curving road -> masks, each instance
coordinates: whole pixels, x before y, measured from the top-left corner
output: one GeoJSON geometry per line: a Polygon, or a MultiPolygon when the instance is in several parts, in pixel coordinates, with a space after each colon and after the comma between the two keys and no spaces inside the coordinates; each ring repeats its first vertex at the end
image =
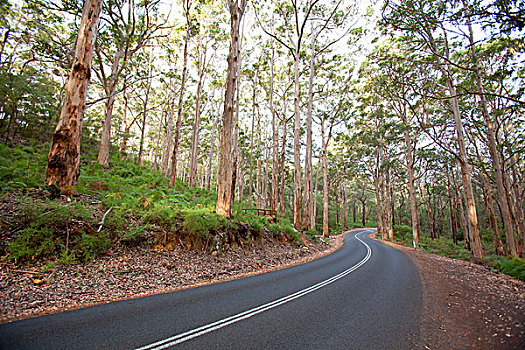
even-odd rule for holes
{"type": "Polygon", "coordinates": [[[270,273],[177,292],[112,303],[0,325],[0,349],[163,349],[170,348],[193,349],[411,349],[417,340],[422,291],[417,270],[408,257],[398,250],[366,237],[373,230],[361,230],[347,235],[343,247],[334,253],[309,263],[270,273]]]}

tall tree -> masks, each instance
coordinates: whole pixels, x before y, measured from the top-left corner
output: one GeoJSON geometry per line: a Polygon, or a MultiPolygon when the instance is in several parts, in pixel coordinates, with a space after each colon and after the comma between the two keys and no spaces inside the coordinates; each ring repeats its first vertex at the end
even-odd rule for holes
{"type": "Polygon", "coordinates": [[[219,153],[219,173],[217,187],[217,194],[216,213],[224,216],[231,217],[231,211],[232,173],[233,175],[232,162],[232,141],[234,101],[238,70],[240,23],[245,11],[247,0],[228,0],[227,4],[229,9],[231,18],[230,45],[228,59],[228,65],[224,105],[222,135],[219,153]]]}
{"type": "Polygon", "coordinates": [[[78,33],[72,67],[65,89],[63,104],[59,120],[53,136],[48,158],[46,173],[46,185],[57,185],[64,194],[75,194],[75,187],[80,171],[80,139],[88,86],[91,75],[91,65],[98,22],[101,10],[102,0],[85,0],[82,18],[78,33]]]}

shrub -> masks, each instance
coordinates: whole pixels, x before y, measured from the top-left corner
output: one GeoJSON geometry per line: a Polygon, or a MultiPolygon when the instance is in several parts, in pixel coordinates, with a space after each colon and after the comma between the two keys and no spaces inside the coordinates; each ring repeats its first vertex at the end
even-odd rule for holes
{"type": "Polygon", "coordinates": [[[186,231],[191,234],[198,235],[202,237],[208,236],[212,230],[216,231],[220,230],[221,226],[226,226],[226,219],[223,217],[211,212],[207,209],[197,208],[199,209],[194,209],[182,211],[183,221],[183,226],[186,231]]]}
{"type": "Polygon", "coordinates": [[[517,258],[509,259],[496,260],[492,263],[497,269],[503,273],[514,277],[523,281],[525,281],[525,259],[521,259],[516,257],[517,258]]]}
{"type": "Polygon", "coordinates": [[[279,218],[279,220],[277,223],[273,223],[268,225],[269,230],[275,232],[282,232],[286,233],[289,237],[292,237],[294,242],[301,242],[300,233],[296,231],[288,218],[279,218]]]}
{"type": "Polygon", "coordinates": [[[23,261],[45,258],[52,256],[60,246],[60,244],[54,236],[52,231],[48,228],[38,229],[32,228],[28,228],[21,231],[21,235],[18,239],[11,243],[9,245],[7,249],[9,253],[7,257],[8,260],[23,261]]]}
{"type": "Polygon", "coordinates": [[[111,247],[111,240],[107,236],[107,234],[103,231],[93,234],[83,233],[80,239],[77,243],[74,249],[75,255],[79,257],[84,260],[88,260],[94,258],[98,256],[106,253],[111,247]]]}
{"type": "Polygon", "coordinates": [[[132,228],[125,233],[124,234],[121,239],[121,243],[128,245],[136,245],[140,243],[145,240],[146,234],[146,226],[138,226],[132,228]]]}

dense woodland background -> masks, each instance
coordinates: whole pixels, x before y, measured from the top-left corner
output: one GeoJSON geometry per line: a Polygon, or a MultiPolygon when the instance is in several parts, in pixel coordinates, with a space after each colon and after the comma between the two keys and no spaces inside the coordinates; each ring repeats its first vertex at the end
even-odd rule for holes
{"type": "MultiPolygon", "coordinates": [[[[265,218],[245,218],[241,208],[277,209],[281,218],[276,229],[297,237],[301,233],[330,235],[351,227],[376,226],[380,237],[461,257],[487,258],[502,264],[501,256],[511,256],[523,275],[525,235],[525,164],[524,33],[525,3],[521,0],[384,1],[367,4],[349,0],[269,1],[264,2],[187,0],[168,2],[144,0],[104,0],[97,28],[85,110],[81,120],[80,169],[70,168],[74,184],[70,194],[95,196],[100,202],[99,214],[90,219],[93,233],[84,227],[78,242],[107,242],[101,233],[132,239],[154,224],[166,227],[179,215],[186,229],[213,233],[212,225],[226,225],[222,214],[260,227],[269,226],[265,218]],[[220,212],[215,191],[219,183],[219,199],[233,205],[220,212]]],[[[0,119],[2,196],[21,195],[38,186],[54,193],[46,179],[47,157],[64,101],[64,89],[73,64],[84,5],[83,1],[0,0],[0,119]]],[[[17,225],[27,220],[23,231],[10,229],[15,248],[4,248],[12,257],[22,243],[27,250],[36,231],[42,233],[63,250],[64,238],[54,241],[61,224],[35,224],[17,214],[17,225]]],[[[40,217],[52,203],[24,197],[17,212],[40,217]]]]}

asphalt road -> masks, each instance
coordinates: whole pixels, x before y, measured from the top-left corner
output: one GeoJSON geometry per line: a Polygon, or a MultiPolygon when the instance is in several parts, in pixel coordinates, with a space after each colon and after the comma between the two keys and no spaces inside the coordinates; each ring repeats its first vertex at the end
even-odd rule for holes
{"type": "Polygon", "coordinates": [[[417,338],[422,296],[421,283],[415,267],[407,256],[397,250],[365,237],[372,230],[362,230],[348,235],[342,248],[330,255],[303,265],[265,274],[177,292],[112,303],[0,325],[0,349],[162,349],[166,348],[203,349],[411,349],[417,338]]]}

